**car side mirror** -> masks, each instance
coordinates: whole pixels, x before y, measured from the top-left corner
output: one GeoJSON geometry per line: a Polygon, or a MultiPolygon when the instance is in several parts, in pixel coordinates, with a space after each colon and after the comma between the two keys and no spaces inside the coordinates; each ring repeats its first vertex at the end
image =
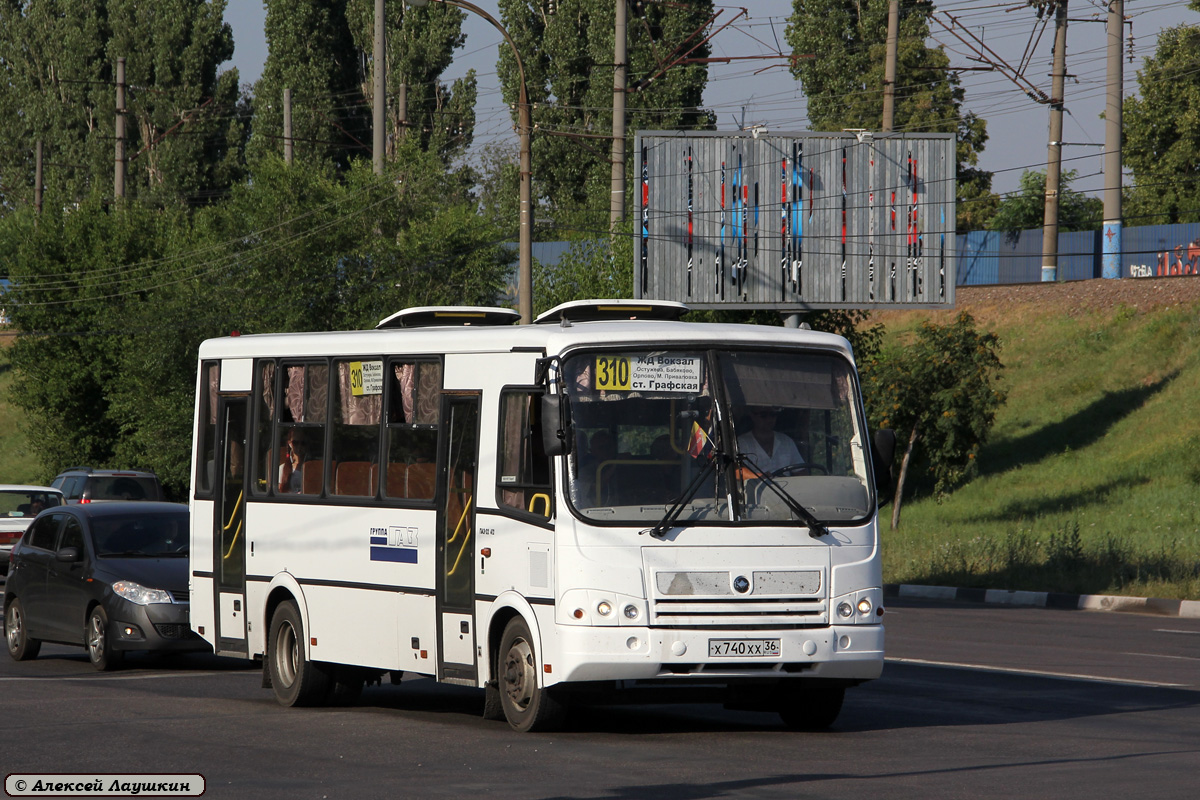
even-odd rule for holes
{"type": "Polygon", "coordinates": [[[55,558],[57,562],[68,563],[75,563],[82,560],[82,555],[78,547],[68,546],[57,551],[55,558]]]}
{"type": "Polygon", "coordinates": [[[540,417],[543,446],[546,455],[551,456],[563,455],[569,453],[571,448],[571,438],[569,434],[569,403],[564,396],[553,393],[545,393],[541,399],[540,417]]]}
{"type": "Polygon", "coordinates": [[[880,498],[880,506],[884,505],[890,498],[893,485],[892,469],[895,453],[896,439],[894,431],[890,429],[879,429],[872,436],[872,458],[875,480],[875,487],[880,498]]]}

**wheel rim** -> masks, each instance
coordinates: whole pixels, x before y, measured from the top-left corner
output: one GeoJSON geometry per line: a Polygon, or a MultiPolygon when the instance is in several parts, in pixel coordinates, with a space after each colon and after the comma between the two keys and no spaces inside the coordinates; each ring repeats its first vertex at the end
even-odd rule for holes
{"type": "Polygon", "coordinates": [[[505,656],[504,685],[506,696],[517,709],[524,710],[528,707],[536,688],[536,674],[532,648],[525,639],[516,639],[505,656]]]}
{"type": "Polygon", "coordinates": [[[14,607],[9,608],[6,623],[6,630],[7,640],[10,651],[15,651],[19,648],[22,636],[23,621],[19,607],[14,607]]]}
{"type": "Polygon", "coordinates": [[[105,651],[105,646],[106,634],[104,622],[99,614],[93,614],[90,619],[88,644],[89,654],[93,662],[98,662],[103,659],[105,651]]]}
{"type": "Polygon", "coordinates": [[[278,631],[275,656],[276,670],[278,676],[284,686],[290,686],[294,683],[297,672],[297,667],[300,656],[299,651],[299,643],[294,627],[285,620],[278,631]]]}

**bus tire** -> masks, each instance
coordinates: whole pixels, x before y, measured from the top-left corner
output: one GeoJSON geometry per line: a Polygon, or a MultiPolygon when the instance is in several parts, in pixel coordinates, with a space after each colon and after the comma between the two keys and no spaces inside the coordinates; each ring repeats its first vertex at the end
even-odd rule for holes
{"type": "Polygon", "coordinates": [[[285,601],[278,606],[273,614],[269,633],[267,658],[271,684],[278,703],[284,707],[318,705],[324,701],[330,689],[330,681],[328,673],[318,665],[308,660],[305,654],[305,635],[299,611],[293,601],[285,601]]]}
{"type": "Polygon", "coordinates": [[[22,606],[19,599],[14,597],[6,604],[5,615],[5,626],[7,647],[11,657],[17,661],[22,661],[36,658],[40,650],[42,641],[29,637],[22,606]]]}
{"type": "Polygon", "coordinates": [[[549,689],[538,687],[538,661],[533,638],[525,621],[516,616],[506,626],[500,644],[498,686],[503,713],[512,728],[519,732],[547,731],[559,729],[566,720],[566,708],[549,689]]]}
{"type": "Polygon", "coordinates": [[[843,704],[845,692],[844,687],[807,687],[803,688],[785,690],[782,704],[778,712],[782,720],[787,727],[797,730],[818,731],[828,729],[838,717],[843,704]]]}

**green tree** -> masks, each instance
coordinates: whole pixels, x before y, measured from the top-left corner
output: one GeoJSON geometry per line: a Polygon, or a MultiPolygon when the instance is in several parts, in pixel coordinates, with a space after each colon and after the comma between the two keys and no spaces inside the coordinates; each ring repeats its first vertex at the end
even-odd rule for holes
{"type": "MultiPolygon", "coordinates": [[[[615,8],[613,0],[561,0],[549,4],[540,0],[499,0],[502,20],[521,53],[535,128],[533,151],[534,190],[549,216],[561,227],[556,235],[567,238],[596,236],[608,230],[611,185],[610,136],[612,129],[612,109],[615,8]]],[[[712,0],[683,0],[669,3],[630,2],[627,30],[628,89],[627,98],[627,132],[643,129],[704,129],[713,127],[714,117],[700,108],[707,77],[707,66],[695,63],[665,67],[686,53],[693,58],[703,58],[711,52],[698,33],[712,15],[712,0]]],[[[508,44],[501,44],[499,69],[505,101],[515,108],[519,94],[516,64],[508,44]]],[[[632,191],[633,156],[626,161],[627,193],[632,191]]]]}
{"type": "Polygon", "coordinates": [[[6,0],[0,4],[0,138],[8,144],[0,153],[0,214],[33,201],[35,141],[43,140],[45,202],[48,206],[81,203],[92,193],[111,195],[114,175],[115,75],[117,57],[126,57],[128,197],[143,196],[158,204],[176,202],[201,203],[223,194],[238,177],[244,126],[238,113],[237,71],[218,73],[218,66],[233,54],[232,33],[223,20],[225,0],[167,0],[151,4],[127,0],[63,3],[52,0],[6,0]]]}
{"type": "MultiPolygon", "coordinates": [[[[1183,24],[1160,32],[1154,55],[1144,60],[1138,75],[1138,93],[1125,98],[1123,110],[1123,163],[1133,173],[1133,184],[1124,207],[1124,218],[1132,224],[1142,225],[1200,221],[1200,73],[1195,69],[1200,56],[1200,31],[1192,24],[1183,24]]],[[[1187,5],[1191,11],[1200,12],[1200,1],[1192,0],[1187,5]]]]}
{"type": "MultiPolygon", "coordinates": [[[[394,159],[396,142],[403,136],[416,136],[424,149],[439,153],[448,165],[464,154],[472,144],[478,83],[473,70],[447,87],[439,78],[453,61],[454,51],[465,43],[462,25],[466,15],[456,7],[435,3],[422,8],[413,8],[399,2],[385,4],[386,28],[386,83],[389,98],[387,112],[387,158],[394,159]],[[402,129],[399,102],[399,87],[406,86],[407,125],[402,129]]],[[[373,102],[374,0],[348,0],[346,13],[353,39],[365,66],[361,76],[361,91],[370,108],[373,102]]]]}
{"type": "MultiPolygon", "coordinates": [[[[1005,231],[1008,238],[1014,242],[1021,231],[1043,227],[1045,216],[1045,189],[1046,173],[1042,171],[1024,171],[1021,176],[1019,192],[1002,200],[987,226],[990,230],[1005,231]]],[[[1103,218],[1103,203],[1100,199],[1084,195],[1069,188],[1069,184],[1078,176],[1076,170],[1065,170],[1060,177],[1059,212],[1059,227],[1062,232],[1096,230],[1101,226],[1103,218]]]]}
{"type": "MultiPolygon", "coordinates": [[[[799,80],[806,95],[810,129],[836,131],[845,128],[863,128],[877,132],[882,126],[884,75],[887,34],[888,0],[795,0],[786,36],[796,58],[792,71],[799,80]]],[[[983,222],[991,205],[991,173],[977,168],[978,158],[987,140],[986,121],[962,109],[965,93],[956,74],[948,70],[949,59],[941,49],[926,47],[933,4],[924,0],[902,0],[900,12],[894,111],[894,130],[915,133],[955,133],[957,145],[958,212],[957,229],[966,230],[983,222]]]]}
{"type": "Polygon", "coordinates": [[[907,475],[917,456],[926,461],[938,496],[946,493],[974,474],[978,449],[986,440],[998,410],[1006,398],[997,384],[1003,366],[999,358],[1000,341],[995,334],[978,332],[973,317],[962,311],[951,325],[924,322],[911,344],[883,351],[868,362],[860,361],[865,399],[873,427],[896,429],[900,445],[900,469],[894,497],[892,529],[898,528],[907,475]]]}
{"type": "Polygon", "coordinates": [[[70,463],[155,469],[175,498],[187,487],[197,347],[203,339],[231,333],[370,328],[384,316],[409,305],[491,304],[501,290],[511,260],[495,230],[480,220],[466,191],[448,184],[441,159],[413,142],[402,145],[386,177],[374,176],[367,161],[359,159],[345,175],[333,175],[324,163],[286,167],[279,158],[263,159],[253,181],[236,185],[226,201],[190,214],[180,208],[155,209],[135,199],[115,207],[95,199],[74,210],[49,209],[38,219],[27,206],[0,220],[0,261],[11,265],[13,282],[4,299],[18,334],[10,352],[14,371],[13,399],[35,422],[44,479],[70,463]]]}
{"type": "Polygon", "coordinates": [[[362,104],[360,53],[355,44],[346,15],[347,0],[266,0],[265,36],[269,47],[261,79],[254,85],[254,121],[247,155],[252,163],[267,155],[283,153],[283,91],[291,88],[294,155],[296,161],[316,162],[339,171],[348,169],[352,157],[371,157],[370,111],[362,104]]]}

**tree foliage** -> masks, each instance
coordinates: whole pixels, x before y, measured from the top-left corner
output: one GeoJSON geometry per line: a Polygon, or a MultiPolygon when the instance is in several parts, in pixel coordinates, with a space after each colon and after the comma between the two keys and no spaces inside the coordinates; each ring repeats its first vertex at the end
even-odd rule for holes
{"type": "MultiPolygon", "coordinates": [[[[615,7],[612,0],[559,0],[551,5],[541,0],[500,0],[501,19],[521,54],[536,133],[532,143],[535,193],[561,228],[558,235],[567,238],[595,236],[607,230],[611,194],[611,149],[615,7]]],[[[664,69],[685,54],[697,59],[710,53],[701,33],[712,13],[712,0],[684,0],[670,3],[630,2],[627,29],[628,92],[626,96],[628,136],[638,129],[700,129],[713,127],[713,116],[700,108],[708,68],[702,64],[680,64],[664,69]]],[[[519,92],[518,71],[510,46],[501,43],[499,69],[505,101],[512,105],[514,123],[519,92]]],[[[631,191],[632,158],[626,158],[627,192],[631,191]]]]}
{"type": "MultiPolygon", "coordinates": [[[[1124,207],[1125,220],[1138,225],[1192,222],[1200,220],[1200,72],[1195,68],[1200,56],[1200,31],[1191,23],[1161,30],[1154,56],[1145,59],[1138,74],[1139,93],[1125,97],[1123,109],[1123,163],[1133,174],[1133,184],[1124,207]]],[[[1192,0],[1187,5],[1191,11],[1200,11],[1200,2],[1192,0]]]]}
{"type": "Polygon", "coordinates": [[[10,352],[15,374],[12,398],[33,420],[45,480],[67,464],[152,468],[177,498],[187,485],[197,348],[202,339],[227,334],[371,327],[381,318],[405,306],[494,302],[511,261],[494,230],[479,221],[472,198],[448,185],[440,158],[412,144],[402,146],[390,174],[380,178],[361,160],[338,180],[323,164],[286,166],[278,159],[263,159],[252,182],[238,185],[225,202],[194,213],[132,201],[114,207],[95,199],[72,211],[50,210],[37,218],[28,207],[0,220],[0,259],[11,265],[13,283],[4,300],[18,334],[10,352]]]}
{"type": "MultiPolygon", "coordinates": [[[[863,128],[877,132],[882,126],[888,0],[795,0],[786,36],[795,58],[792,72],[800,81],[806,97],[810,129],[836,131],[845,128],[863,128]]],[[[894,130],[915,133],[955,133],[956,139],[959,212],[956,228],[966,230],[968,225],[980,225],[991,206],[991,173],[977,168],[978,158],[987,140],[986,121],[962,109],[965,93],[956,74],[948,70],[949,60],[943,50],[926,47],[932,3],[923,0],[901,1],[894,106],[894,130]]]]}
{"type": "Polygon", "coordinates": [[[885,350],[868,362],[860,361],[865,399],[873,427],[897,430],[901,465],[894,498],[892,528],[898,528],[907,474],[915,459],[927,464],[938,496],[948,492],[975,473],[978,450],[987,438],[1005,394],[997,385],[1003,366],[999,357],[1000,343],[996,334],[979,332],[972,317],[963,311],[947,326],[925,321],[911,344],[885,350]]]}
{"type": "Polygon", "coordinates": [[[34,200],[35,141],[43,140],[43,181],[46,205],[79,204],[96,192],[111,194],[113,185],[117,57],[126,57],[126,151],[128,160],[126,194],[159,203],[205,203],[222,194],[241,176],[239,167],[245,127],[238,110],[237,70],[218,73],[218,66],[233,55],[232,29],[223,22],[225,0],[165,0],[155,3],[121,0],[63,3],[52,0],[8,0],[0,5],[0,137],[7,145],[0,153],[0,214],[34,200]]]}
{"type": "MultiPolygon", "coordinates": [[[[1002,200],[987,226],[990,230],[1005,231],[1010,240],[1015,241],[1021,231],[1043,227],[1045,219],[1045,189],[1046,173],[1042,171],[1024,171],[1021,176],[1019,192],[1002,200]]],[[[1087,196],[1070,189],[1069,185],[1077,175],[1076,170],[1065,170],[1060,176],[1058,219],[1059,229],[1064,232],[1094,230],[1101,226],[1103,219],[1103,202],[1098,198],[1087,196]]]]}

